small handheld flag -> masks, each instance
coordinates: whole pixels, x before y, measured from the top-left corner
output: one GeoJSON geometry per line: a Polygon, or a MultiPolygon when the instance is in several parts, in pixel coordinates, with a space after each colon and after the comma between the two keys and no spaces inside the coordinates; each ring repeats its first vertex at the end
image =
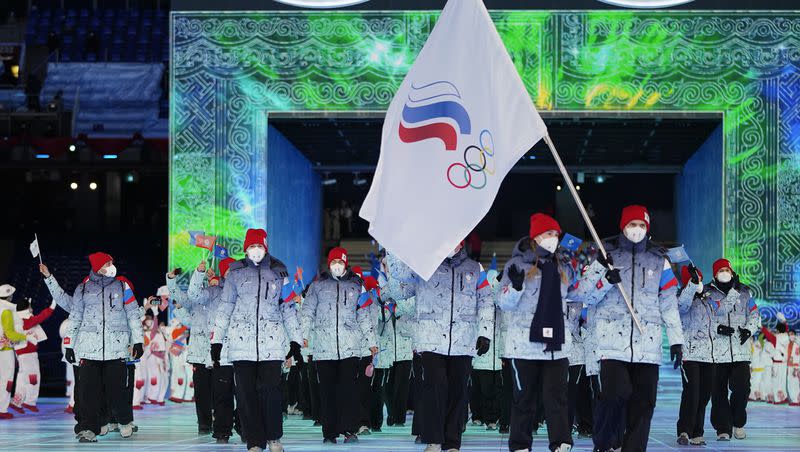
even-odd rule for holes
{"type": "Polygon", "coordinates": [[[683,245],[673,248],[668,249],[666,253],[671,263],[676,264],[687,262],[692,262],[685,250],[684,246],[683,245]]]}
{"type": "Polygon", "coordinates": [[[216,239],[217,238],[213,236],[201,235],[196,235],[195,238],[195,246],[206,249],[213,252],[216,239]]]}
{"type": "Polygon", "coordinates": [[[563,238],[560,244],[561,247],[573,252],[577,251],[583,242],[582,240],[568,233],[565,233],[563,238]]]}
{"type": "Polygon", "coordinates": [[[228,249],[220,245],[215,245],[214,248],[214,255],[216,258],[223,259],[229,257],[228,249]]]}
{"type": "Polygon", "coordinates": [[[42,263],[38,241],[38,237],[35,233],[35,239],[30,245],[30,251],[32,255],[34,258],[39,257],[40,263],[42,263]]]}
{"type": "Polygon", "coordinates": [[[360,309],[368,307],[373,304],[374,291],[365,291],[359,297],[357,305],[357,309],[360,309]]]}
{"type": "Polygon", "coordinates": [[[197,246],[197,243],[196,238],[199,236],[205,235],[205,231],[188,231],[189,235],[189,245],[192,246],[197,246]]]}
{"type": "Polygon", "coordinates": [[[281,292],[281,298],[285,303],[289,303],[294,302],[294,299],[302,293],[302,291],[298,291],[296,281],[289,281],[283,285],[281,292]]]}

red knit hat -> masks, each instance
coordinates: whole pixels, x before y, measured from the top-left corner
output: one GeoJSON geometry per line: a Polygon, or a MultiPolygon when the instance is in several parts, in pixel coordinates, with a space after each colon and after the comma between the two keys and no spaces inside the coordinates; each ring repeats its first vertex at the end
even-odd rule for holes
{"type": "Polygon", "coordinates": [[[219,276],[221,277],[225,277],[226,272],[227,272],[230,265],[235,262],[235,259],[229,257],[220,261],[219,266],[219,276]]]}
{"type": "Polygon", "coordinates": [[[95,252],[88,256],[92,270],[92,271],[96,273],[108,262],[113,261],[113,257],[108,254],[101,252],[95,252]]]}
{"type": "Polygon", "coordinates": [[[530,219],[530,228],[529,235],[531,239],[541,234],[551,230],[556,230],[560,235],[561,229],[557,221],[548,215],[541,213],[534,213],[530,219]]]}
{"type": "Polygon", "coordinates": [[[721,258],[714,262],[712,267],[714,276],[716,276],[719,270],[723,268],[730,268],[732,271],[732,267],[730,263],[727,259],[721,258]]]}
{"type": "Polygon", "coordinates": [[[372,276],[367,276],[364,280],[364,287],[367,291],[375,289],[378,289],[379,287],[378,281],[372,276]]]}
{"type": "Polygon", "coordinates": [[[267,250],[267,232],[263,229],[247,229],[244,245],[245,252],[250,246],[255,245],[263,245],[267,250]]]}
{"type": "Polygon", "coordinates": [[[650,227],[650,216],[646,207],[638,205],[633,205],[623,208],[620,224],[620,230],[624,230],[627,225],[632,221],[638,220],[646,223],[648,231],[650,227]]]}
{"type": "Polygon", "coordinates": [[[328,263],[329,267],[333,260],[339,259],[344,261],[346,267],[348,263],[347,256],[347,252],[345,248],[339,247],[335,247],[329,252],[328,257],[328,263]]]}
{"type": "MultiPolygon", "coordinates": [[[[681,271],[681,280],[682,286],[686,286],[688,282],[691,278],[691,276],[688,269],[688,266],[682,266],[681,271]]],[[[701,280],[702,280],[703,276],[701,271],[698,268],[698,274],[701,280]]]]}
{"type": "Polygon", "coordinates": [[[353,266],[351,269],[353,272],[363,279],[363,271],[362,267],[358,266],[353,266]]]}

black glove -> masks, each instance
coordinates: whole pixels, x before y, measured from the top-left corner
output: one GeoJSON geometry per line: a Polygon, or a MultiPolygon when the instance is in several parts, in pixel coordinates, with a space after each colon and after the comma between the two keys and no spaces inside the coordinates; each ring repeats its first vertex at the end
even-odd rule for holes
{"type": "Polygon", "coordinates": [[[71,364],[75,364],[76,362],[74,351],[72,348],[66,348],[65,351],[65,358],[67,362],[71,364]]]}
{"type": "Polygon", "coordinates": [[[742,346],[752,335],[752,333],[747,329],[741,328],[743,327],[738,327],[738,331],[739,335],[740,343],[742,346]]]}
{"type": "Polygon", "coordinates": [[[732,336],[735,332],[735,330],[731,327],[724,325],[718,325],[717,332],[720,335],[728,336],[732,336]]]}
{"type": "Polygon", "coordinates": [[[476,343],[477,356],[481,356],[485,354],[489,351],[490,347],[490,339],[482,336],[479,336],[476,343]]]}
{"type": "Polygon", "coordinates": [[[221,359],[222,344],[216,343],[215,344],[211,344],[211,357],[213,362],[213,366],[215,367],[219,367],[219,363],[221,359]]]}
{"type": "Polygon", "coordinates": [[[692,264],[690,264],[687,268],[690,276],[691,282],[695,284],[699,284],[700,283],[700,279],[699,272],[697,268],[697,267],[692,264]]]}
{"type": "Polygon", "coordinates": [[[606,280],[613,285],[615,285],[621,283],[622,281],[619,269],[614,269],[612,270],[607,270],[605,276],[606,280]]]}
{"type": "Polygon", "coordinates": [[[611,266],[613,266],[613,260],[611,256],[610,255],[606,256],[602,251],[598,251],[596,259],[602,266],[608,269],[611,266]]]}
{"type": "Polygon", "coordinates": [[[682,344],[675,344],[670,346],[670,360],[674,362],[673,366],[675,370],[682,365],[683,354],[682,351],[682,344]]]}
{"type": "Polygon", "coordinates": [[[512,286],[515,290],[520,291],[522,290],[524,278],[524,271],[518,268],[514,265],[511,265],[507,270],[508,279],[512,282],[512,286]]]}
{"type": "Polygon", "coordinates": [[[740,280],[738,273],[733,272],[733,278],[732,276],[733,287],[737,288],[741,285],[740,280]]]}
{"type": "Polygon", "coordinates": [[[144,353],[143,348],[143,344],[141,343],[137,343],[133,345],[132,350],[132,356],[134,360],[138,360],[142,357],[144,353]]]}
{"type": "Polygon", "coordinates": [[[300,344],[294,341],[290,341],[290,352],[286,355],[286,359],[290,358],[290,357],[294,359],[296,363],[303,363],[303,357],[301,352],[301,348],[300,344]]]}

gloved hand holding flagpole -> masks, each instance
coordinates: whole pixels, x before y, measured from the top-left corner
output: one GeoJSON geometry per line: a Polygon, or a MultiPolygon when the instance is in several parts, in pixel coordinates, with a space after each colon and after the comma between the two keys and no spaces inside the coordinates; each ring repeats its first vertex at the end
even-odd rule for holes
{"type": "MultiPolygon", "coordinates": [[[[603,256],[608,256],[605,248],[583,204],[571,178],[564,165],[557,150],[550,137],[547,134],[543,139],[548,146],[555,161],[560,171],[587,226],[593,239],[603,256]]],[[[643,329],[640,322],[633,309],[631,299],[620,281],[616,285],[623,297],[634,321],[640,333],[642,333],[643,329]]],[[[613,265],[609,261],[608,270],[614,270],[613,265]]]]}
{"type": "MultiPolygon", "coordinates": [[[[430,35],[395,95],[387,111],[382,133],[381,153],[371,187],[358,215],[370,223],[369,234],[426,281],[431,277],[444,259],[481,220],[490,209],[504,178],[517,162],[542,138],[547,143],[584,219],[601,251],[605,254],[604,248],[570,178],[524,85],[482,1],[478,0],[449,0],[430,35]]],[[[618,284],[635,323],[642,330],[628,295],[618,284]]]]}

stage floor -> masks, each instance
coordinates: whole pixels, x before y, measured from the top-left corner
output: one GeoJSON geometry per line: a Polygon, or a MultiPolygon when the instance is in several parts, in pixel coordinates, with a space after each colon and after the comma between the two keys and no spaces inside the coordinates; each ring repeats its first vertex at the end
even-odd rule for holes
{"type": "MultiPolygon", "coordinates": [[[[125,450],[243,450],[244,446],[235,435],[229,445],[217,446],[209,436],[197,437],[193,404],[168,404],[163,407],[147,406],[144,410],[135,412],[136,422],[140,429],[131,439],[123,440],[116,432],[101,438],[97,444],[78,444],[72,433],[73,421],[72,416],[62,412],[67,399],[50,399],[40,401],[41,413],[18,415],[12,420],[0,421],[0,450],[38,450],[59,451],[82,450],[112,451],[125,450]]],[[[705,448],[678,446],[675,441],[675,423],[678,411],[679,391],[676,375],[669,368],[669,372],[662,371],[662,381],[648,451],[659,452],[679,450],[800,452],[800,407],[774,406],[761,403],[751,403],[748,409],[747,440],[716,443],[710,424],[706,421],[706,439],[711,441],[705,448]]],[[[320,429],[297,417],[291,415],[285,423],[284,445],[287,452],[305,452],[325,450],[381,451],[421,451],[423,447],[414,443],[410,433],[410,423],[404,428],[385,427],[383,432],[362,437],[357,445],[322,446],[320,429]]],[[[507,436],[470,426],[465,434],[462,451],[500,452],[507,450],[507,436]]],[[[534,439],[534,451],[547,451],[546,436],[543,431],[534,439]]],[[[577,451],[591,451],[591,439],[578,438],[575,443],[577,451]]]]}

